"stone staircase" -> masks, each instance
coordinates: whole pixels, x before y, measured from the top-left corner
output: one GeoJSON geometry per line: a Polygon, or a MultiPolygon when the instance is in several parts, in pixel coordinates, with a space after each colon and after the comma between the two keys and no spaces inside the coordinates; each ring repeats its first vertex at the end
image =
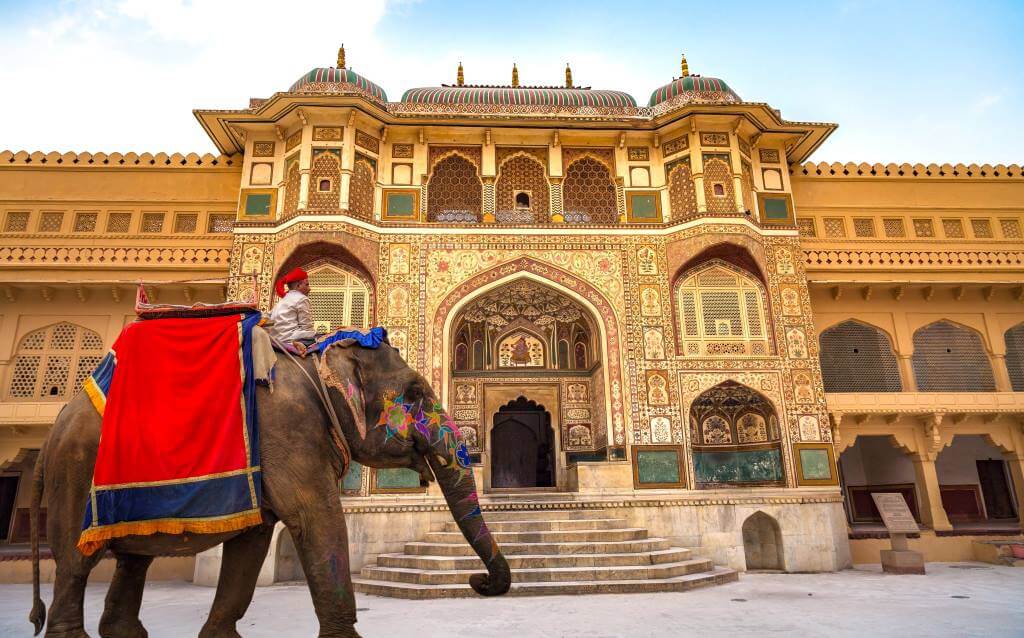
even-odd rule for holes
{"type": "MultiPolygon", "coordinates": [[[[738,574],[733,570],[714,566],[710,560],[693,556],[691,550],[671,546],[666,539],[649,536],[646,529],[629,527],[627,521],[600,509],[549,509],[484,512],[487,523],[508,561],[512,572],[512,595],[554,595],[683,591],[738,580],[738,574]]],[[[454,521],[449,521],[420,541],[406,543],[404,553],[379,555],[375,566],[365,566],[353,580],[356,591],[367,594],[410,599],[469,597],[478,595],[468,586],[469,575],[483,571],[483,564],[462,536],[454,521]]]]}

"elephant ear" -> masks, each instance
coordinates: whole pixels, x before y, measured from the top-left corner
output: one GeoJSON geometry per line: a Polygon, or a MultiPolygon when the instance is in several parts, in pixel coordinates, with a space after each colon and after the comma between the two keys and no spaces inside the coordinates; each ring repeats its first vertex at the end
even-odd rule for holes
{"type": "Polygon", "coordinates": [[[367,430],[365,411],[365,402],[363,393],[361,376],[356,358],[344,350],[357,343],[355,339],[344,339],[329,345],[322,354],[317,368],[324,385],[328,390],[334,389],[342,396],[352,416],[361,439],[365,441],[367,430]],[[352,371],[339,374],[329,365],[328,358],[331,351],[335,348],[339,349],[338,356],[345,359],[348,367],[352,371]]]}

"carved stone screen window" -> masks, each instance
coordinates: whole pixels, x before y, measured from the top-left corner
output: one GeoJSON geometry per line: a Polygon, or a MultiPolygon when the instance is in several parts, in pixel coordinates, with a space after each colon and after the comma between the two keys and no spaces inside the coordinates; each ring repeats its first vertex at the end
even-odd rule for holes
{"type": "Polygon", "coordinates": [[[843,218],[825,218],[824,220],[825,236],[831,238],[842,238],[846,237],[845,224],[843,218]]]}
{"type": "Polygon", "coordinates": [[[198,217],[198,213],[178,213],[175,218],[174,231],[176,233],[193,233],[197,230],[198,217]]]}
{"type": "Polygon", "coordinates": [[[797,224],[800,237],[817,237],[815,224],[813,219],[798,219],[797,224]]]}
{"type": "Polygon", "coordinates": [[[9,212],[6,217],[4,229],[5,232],[26,232],[28,228],[29,217],[29,213],[24,211],[17,211],[13,212],[9,212]]]}
{"type": "Polygon", "coordinates": [[[374,162],[365,156],[357,155],[350,186],[349,207],[351,214],[358,218],[369,221],[373,218],[376,175],[374,162]]]}
{"type": "Polygon", "coordinates": [[[989,358],[979,335],[970,329],[942,320],[921,328],[913,334],[914,351],[912,362],[918,390],[922,392],[984,392],[996,390],[989,358]]]}
{"type": "Polygon", "coordinates": [[[1007,330],[1005,334],[1006,352],[1005,360],[1013,391],[1018,392],[1024,392],[1024,322],[1007,330]]]}
{"type": "Polygon", "coordinates": [[[845,321],[824,331],[820,338],[820,358],[825,392],[901,392],[902,386],[898,363],[888,336],[880,329],[854,321],[845,321]]]}
{"type": "Polygon", "coordinates": [[[10,399],[37,401],[65,401],[74,396],[84,380],[100,362],[105,353],[102,337],[94,331],[67,322],[63,322],[28,333],[19,345],[13,364],[8,393],[10,399]]]}
{"type": "Polygon", "coordinates": [[[332,263],[308,268],[310,288],[310,300],[313,310],[314,328],[319,333],[327,333],[342,328],[367,328],[369,323],[370,299],[370,287],[364,279],[353,272],[332,263]]]}
{"type": "Polygon", "coordinates": [[[141,231],[143,233],[158,233],[162,232],[164,223],[164,213],[144,213],[142,218],[141,231]]]}
{"type": "Polygon", "coordinates": [[[132,215],[130,212],[113,212],[108,215],[106,225],[106,232],[120,234],[129,232],[132,215]]]}
{"type": "Polygon", "coordinates": [[[95,232],[97,223],[98,214],[89,212],[79,212],[81,213],[76,213],[74,223],[74,232],[79,232],[86,233],[95,232]]]}
{"type": "Polygon", "coordinates": [[[733,187],[732,171],[728,163],[724,160],[717,157],[705,157],[704,166],[704,183],[707,208],[709,213],[736,213],[735,195],[733,187]]]}
{"type": "Polygon", "coordinates": [[[687,274],[677,290],[679,320],[685,351],[706,356],[735,355],[764,355],[768,353],[768,335],[766,327],[763,287],[753,277],[722,262],[713,261],[687,274]],[[698,348],[690,348],[695,343],[698,348]]]}
{"type": "Polygon", "coordinates": [[[619,218],[616,187],[609,168],[602,162],[592,157],[586,156],[575,161],[567,168],[563,185],[563,207],[567,216],[573,214],[587,214],[592,222],[602,224],[616,224],[619,218]]]}
{"type": "Polygon", "coordinates": [[[886,237],[897,238],[905,237],[905,228],[903,219],[899,218],[887,218],[883,220],[883,226],[886,237]]]}
{"type": "Polygon", "coordinates": [[[235,214],[214,213],[209,215],[207,227],[207,233],[227,233],[231,232],[235,218],[235,214]]]}
{"type": "Polygon", "coordinates": [[[64,216],[64,212],[43,212],[41,214],[38,228],[38,232],[45,233],[54,233],[58,232],[62,229],[64,216]]]}
{"type": "Polygon", "coordinates": [[[428,217],[430,221],[442,221],[446,219],[480,219],[483,197],[483,185],[477,173],[477,167],[469,160],[459,155],[451,155],[435,163],[428,184],[428,217]]]}
{"type": "Polygon", "coordinates": [[[958,219],[943,219],[942,221],[943,231],[946,238],[964,238],[964,229],[962,220],[958,219]]]}
{"type": "Polygon", "coordinates": [[[1021,225],[1018,219],[1001,219],[1000,224],[1004,239],[1019,239],[1023,237],[1021,225]]]}
{"type": "Polygon", "coordinates": [[[927,238],[934,237],[934,225],[932,219],[914,219],[913,222],[915,236],[921,238],[927,238]]]}
{"type": "Polygon", "coordinates": [[[310,182],[308,202],[308,207],[312,209],[338,209],[339,205],[340,155],[333,149],[315,151],[310,171],[310,182]]]}
{"type": "Polygon", "coordinates": [[[874,220],[870,218],[856,218],[853,220],[854,230],[856,237],[869,238],[875,236],[874,220]]]}
{"type": "Polygon", "coordinates": [[[989,219],[971,219],[971,227],[975,238],[992,238],[993,234],[991,222],[989,219]]]}
{"type": "Polygon", "coordinates": [[[686,219],[697,214],[697,206],[695,189],[690,168],[688,162],[681,161],[670,165],[668,176],[670,202],[673,219],[678,220],[686,219]]]}
{"type": "Polygon", "coordinates": [[[508,159],[501,164],[495,184],[496,208],[498,212],[517,210],[529,210],[535,213],[534,219],[547,222],[549,215],[549,188],[545,168],[541,162],[531,156],[517,155],[508,159]]]}

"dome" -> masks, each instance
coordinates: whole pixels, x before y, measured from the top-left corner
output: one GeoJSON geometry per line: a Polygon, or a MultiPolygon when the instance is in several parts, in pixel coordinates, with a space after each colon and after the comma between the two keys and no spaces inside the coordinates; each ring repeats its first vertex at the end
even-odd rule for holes
{"type": "Polygon", "coordinates": [[[323,68],[315,68],[302,76],[289,87],[289,92],[329,93],[349,90],[349,85],[357,88],[383,102],[387,102],[387,95],[381,87],[350,69],[334,67],[327,67],[323,68]]]}
{"type": "Polygon", "coordinates": [[[685,75],[655,90],[651,95],[648,106],[653,106],[680,96],[685,96],[682,101],[686,103],[693,102],[705,103],[710,102],[728,103],[741,102],[742,100],[722,79],[697,75],[685,75]]]}
{"type": "Polygon", "coordinates": [[[611,90],[592,90],[588,88],[497,86],[457,86],[443,85],[439,87],[426,87],[409,89],[403,94],[402,102],[417,104],[486,105],[509,105],[575,107],[636,107],[636,101],[632,96],[624,92],[611,90]]]}

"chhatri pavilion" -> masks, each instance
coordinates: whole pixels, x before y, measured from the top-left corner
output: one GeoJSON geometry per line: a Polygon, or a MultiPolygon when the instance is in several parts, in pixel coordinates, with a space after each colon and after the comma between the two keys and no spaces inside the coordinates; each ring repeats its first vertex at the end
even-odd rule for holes
{"type": "MultiPolygon", "coordinates": [[[[275,278],[299,265],[309,272],[317,331],[382,325],[407,362],[427,378],[448,408],[470,450],[485,510],[596,508],[733,570],[832,571],[856,562],[875,562],[888,541],[872,493],[900,492],[922,529],[910,542],[930,560],[970,559],[974,540],[1019,538],[1024,495],[1024,180],[1020,166],[808,163],[837,125],[796,121],[719,78],[682,71],[641,103],[623,91],[577,86],[567,65],[564,86],[527,86],[514,65],[509,85],[467,84],[461,63],[453,84],[411,88],[393,102],[381,87],[347,66],[342,49],[335,65],[312,69],[278,92],[238,108],[194,111],[221,154],[0,152],[0,548],[16,552],[27,540],[32,465],[55,417],[134,315],[135,283],[142,280],[151,299],[178,304],[252,298],[269,311],[275,278]]],[[[341,482],[356,569],[423,536],[447,515],[440,493],[410,472],[353,466],[341,482]]],[[[202,580],[206,561],[159,559],[152,573],[202,580]]],[[[289,541],[284,534],[275,547],[268,581],[288,578],[289,541]]]]}

